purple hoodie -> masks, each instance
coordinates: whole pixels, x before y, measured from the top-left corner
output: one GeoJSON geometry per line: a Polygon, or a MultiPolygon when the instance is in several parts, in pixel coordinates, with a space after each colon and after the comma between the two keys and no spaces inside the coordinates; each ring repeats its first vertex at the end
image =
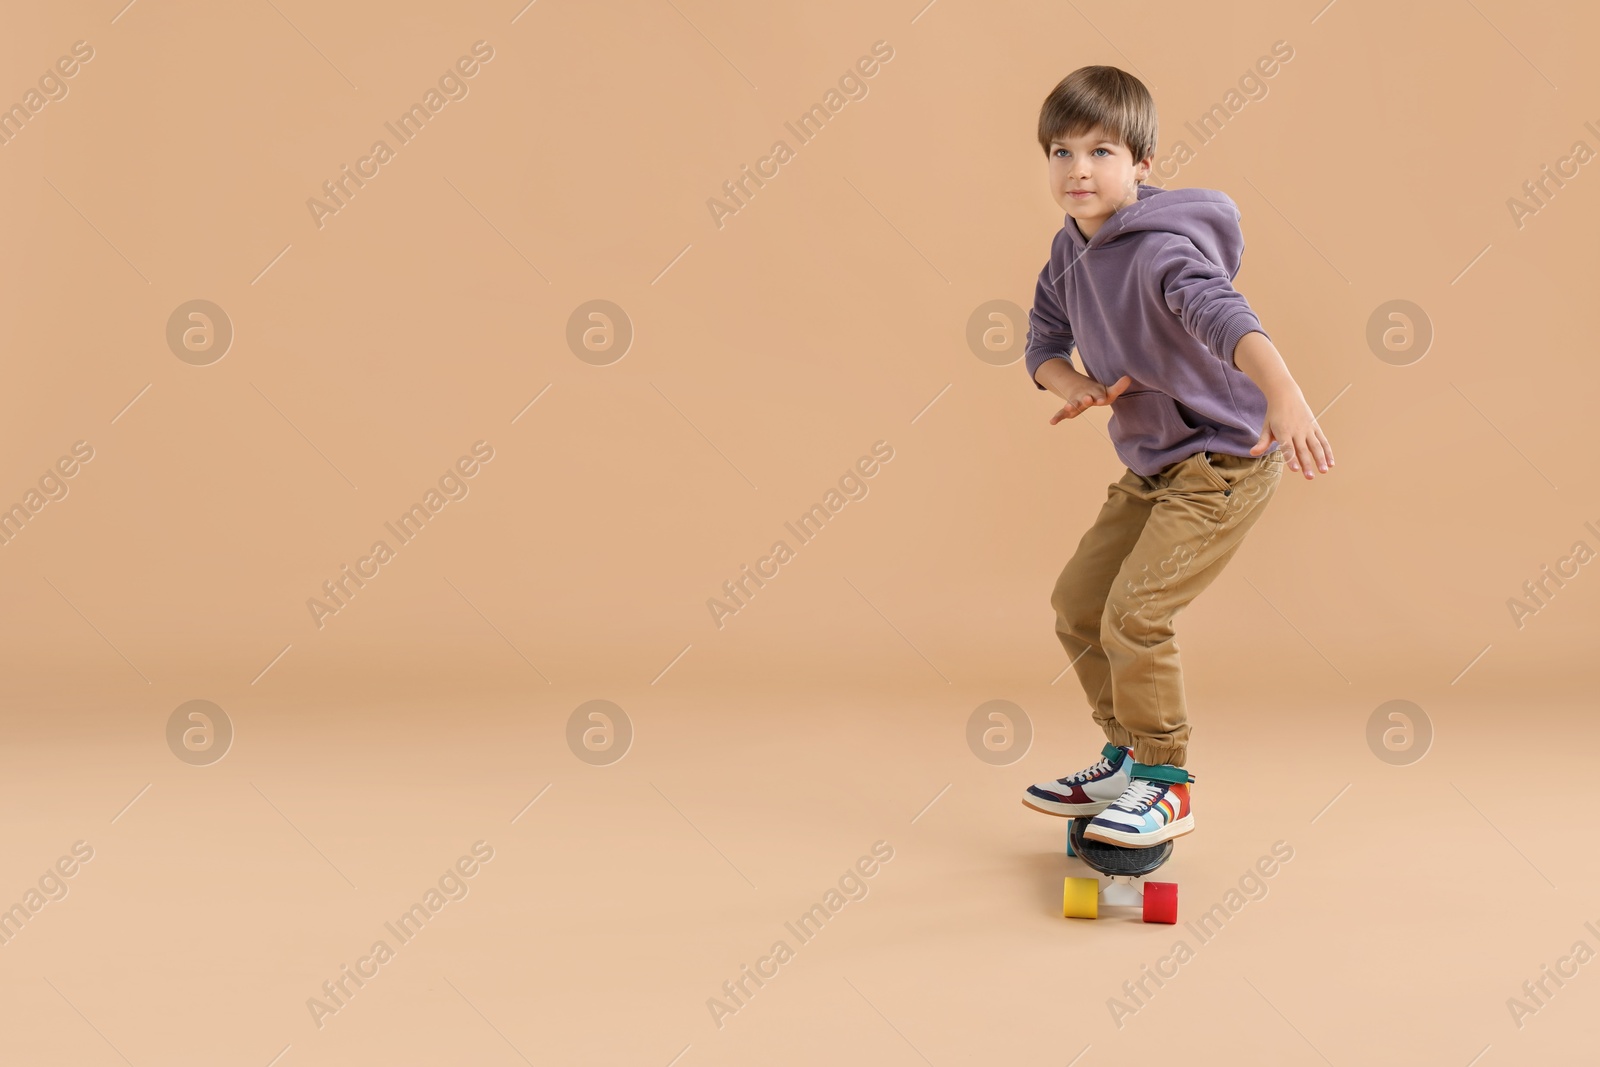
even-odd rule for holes
{"type": "Polygon", "coordinates": [[[1171,190],[1142,184],[1136,202],[1113,213],[1087,242],[1070,216],[1054,238],[1049,262],[1040,274],[1030,316],[1025,361],[1030,379],[1045,360],[1068,357],[1075,345],[1088,375],[1108,388],[1126,373],[1133,382],[1111,405],[1110,435],[1119,458],[1135,473],[1148,476],[1201,450],[1247,457],[1265,427],[1266,399],[1260,388],[1232,363],[1235,344],[1248,332],[1264,330],[1245,298],[1230,283],[1241,267],[1244,244],[1236,204],[1221,191],[1195,188],[1171,190]]]}

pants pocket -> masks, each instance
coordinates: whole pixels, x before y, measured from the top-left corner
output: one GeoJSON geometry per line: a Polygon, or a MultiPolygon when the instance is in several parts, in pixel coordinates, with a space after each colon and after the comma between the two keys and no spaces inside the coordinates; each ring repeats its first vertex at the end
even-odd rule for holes
{"type": "Polygon", "coordinates": [[[1220,491],[1229,496],[1237,481],[1245,473],[1237,468],[1229,467],[1220,469],[1212,463],[1211,454],[1207,452],[1199,452],[1197,456],[1198,467],[1208,480],[1220,491]],[[1226,474],[1233,474],[1233,481],[1229,480],[1226,474]]]}

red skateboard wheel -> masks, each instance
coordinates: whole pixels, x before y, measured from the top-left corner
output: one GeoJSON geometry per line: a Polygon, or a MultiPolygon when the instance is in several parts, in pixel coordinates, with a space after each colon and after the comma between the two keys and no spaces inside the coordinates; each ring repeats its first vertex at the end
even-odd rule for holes
{"type": "Polygon", "coordinates": [[[1177,924],[1178,888],[1177,883],[1148,881],[1144,883],[1143,908],[1143,920],[1147,923],[1177,924]]]}

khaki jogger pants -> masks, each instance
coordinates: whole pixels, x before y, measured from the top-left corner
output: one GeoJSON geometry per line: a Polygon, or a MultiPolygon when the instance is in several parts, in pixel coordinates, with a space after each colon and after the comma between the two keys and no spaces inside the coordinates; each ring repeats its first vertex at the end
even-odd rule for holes
{"type": "Polygon", "coordinates": [[[1108,489],[1108,498],[1057,581],[1051,600],[1056,616],[1056,630],[1090,702],[1094,718],[1112,743],[1131,746],[1138,763],[1185,765],[1190,732],[1173,625],[1175,616],[1212,582],[1231,559],[1277,489],[1285,464],[1281,446],[1259,457],[1198,452],[1146,478],[1130,470],[1108,489]]]}

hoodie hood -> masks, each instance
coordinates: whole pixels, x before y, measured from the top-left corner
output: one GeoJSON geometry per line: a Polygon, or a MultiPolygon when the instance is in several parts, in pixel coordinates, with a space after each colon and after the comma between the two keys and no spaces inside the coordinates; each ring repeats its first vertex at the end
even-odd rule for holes
{"type": "Polygon", "coordinates": [[[1195,188],[1174,190],[1143,184],[1139,188],[1137,202],[1113,213],[1090,240],[1085,241],[1072,216],[1066,216],[1064,230],[1080,251],[1097,249],[1133,233],[1151,231],[1175,233],[1186,237],[1205,258],[1223,269],[1231,278],[1241,268],[1244,243],[1240,222],[1240,212],[1230,197],[1218,190],[1195,188]]]}

